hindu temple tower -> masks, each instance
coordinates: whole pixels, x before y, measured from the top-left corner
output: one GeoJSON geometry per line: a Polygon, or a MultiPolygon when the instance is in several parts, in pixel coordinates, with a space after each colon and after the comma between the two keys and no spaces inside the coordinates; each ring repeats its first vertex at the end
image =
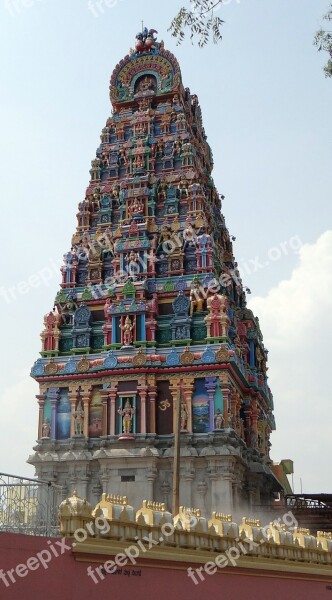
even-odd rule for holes
{"type": "Polygon", "coordinates": [[[181,504],[198,507],[208,514],[213,510],[240,510],[242,505],[269,504],[280,487],[271,469],[269,433],[274,429],[273,402],[266,375],[267,354],[257,318],[246,306],[246,298],[221,207],[221,199],[212,180],[213,158],[203,126],[199,98],[184,87],[177,59],[156,40],[154,30],[146,30],[136,38],[136,48],[115,67],[109,86],[113,112],[103,128],[97,153],[92,163],[88,188],[78,207],[76,230],[63,260],[61,288],[55,299],[54,310],[45,316],[41,356],[32,367],[32,375],[41,387],[37,396],[39,407],[38,441],[28,461],[35,466],[38,477],[61,484],[64,499],[76,488],[79,495],[96,504],[103,492],[135,497],[138,508],[144,498],[164,502],[171,507],[175,402],[181,405],[181,504]]]}

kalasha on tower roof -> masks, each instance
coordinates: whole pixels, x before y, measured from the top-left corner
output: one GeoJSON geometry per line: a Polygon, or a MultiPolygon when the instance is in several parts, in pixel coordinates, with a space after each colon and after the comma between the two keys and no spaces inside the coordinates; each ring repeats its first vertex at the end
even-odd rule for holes
{"type": "Polygon", "coordinates": [[[197,489],[203,490],[195,503],[208,510],[226,509],[256,497],[267,503],[279,487],[269,467],[270,432],[274,429],[273,400],[267,381],[267,354],[257,318],[246,306],[246,298],[221,207],[221,199],[212,180],[213,157],[202,125],[202,116],[198,98],[183,86],[179,63],[156,37],[156,30],[146,29],[136,37],[136,48],[115,67],[109,87],[113,113],[102,130],[101,142],[91,166],[89,187],[78,208],[77,223],[70,250],[64,254],[61,288],[55,299],[55,309],[45,316],[41,356],[32,368],[32,376],[40,383],[38,444],[30,460],[44,479],[50,470],[65,489],[73,476],[78,493],[92,501],[99,499],[96,489],[122,494],[124,482],[136,481],[135,493],[139,502],[149,484],[151,500],[169,502],[171,470],[169,449],[174,431],[174,407],[181,387],[181,427],[185,456],[192,456],[191,477],[183,482],[194,496],[197,489]],[[125,446],[127,474],[120,475],[124,466],[119,458],[125,446]],[[144,484],[149,468],[154,475],[144,484]],[[216,480],[206,474],[214,472],[216,480]]]}

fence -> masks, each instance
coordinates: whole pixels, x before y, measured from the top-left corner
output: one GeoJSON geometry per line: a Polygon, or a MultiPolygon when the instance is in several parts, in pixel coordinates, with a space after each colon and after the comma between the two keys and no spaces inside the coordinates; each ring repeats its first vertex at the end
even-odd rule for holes
{"type": "Polygon", "coordinates": [[[27,478],[20,477],[4,473],[0,473],[0,532],[22,533],[28,535],[55,536],[59,535],[59,530],[58,507],[62,499],[61,492],[61,487],[51,482],[27,478]]]}

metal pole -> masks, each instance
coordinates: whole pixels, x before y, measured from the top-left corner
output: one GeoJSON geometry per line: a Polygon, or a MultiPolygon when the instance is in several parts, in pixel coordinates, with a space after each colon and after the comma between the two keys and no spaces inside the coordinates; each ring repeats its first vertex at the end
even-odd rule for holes
{"type": "Polygon", "coordinates": [[[180,472],[180,420],[181,410],[180,406],[181,402],[181,389],[179,389],[175,400],[175,420],[174,443],[173,473],[172,507],[172,513],[175,517],[179,512],[179,494],[180,472]]]}

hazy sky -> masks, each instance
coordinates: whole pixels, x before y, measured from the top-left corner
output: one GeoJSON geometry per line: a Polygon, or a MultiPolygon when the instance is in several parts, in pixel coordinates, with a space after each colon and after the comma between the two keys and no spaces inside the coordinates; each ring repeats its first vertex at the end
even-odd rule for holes
{"type": "Polygon", "coordinates": [[[61,277],[57,269],[75,231],[77,206],[84,196],[89,177],[89,168],[99,142],[99,135],[111,110],[108,94],[109,79],[114,66],[128,53],[143,20],[147,27],[157,29],[167,48],[176,54],[182,69],[184,85],[200,97],[204,124],[215,159],[214,179],[220,192],[226,196],[223,209],[230,232],[236,237],[235,250],[244,282],[252,291],[250,303],[259,316],[269,356],[270,385],[274,394],[277,429],[272,438],[272,459],[293,458],[295,465],[295,491],[300,491],[300,477],[305,491],[331,492],[330,457],[332,446],[330,366],[332,318],[331,100],[332,81],[324,78],[322,67],[328,56],[318,53],[312,42],[329,0],[227,0],[219,13],[225,21],[223,43],[200,50],[186,41],[179,48],[166,30],[182,1],[86,0],[0,0],[1,122],[1,275],[0,304],[2,348],[0,382],[0,471],[33,476],[33,469],[24,463],[37,435],[37,386],[29,377],[29,371],[41,348],[39,336],[44,314],[52,308],[61,277]]]}

